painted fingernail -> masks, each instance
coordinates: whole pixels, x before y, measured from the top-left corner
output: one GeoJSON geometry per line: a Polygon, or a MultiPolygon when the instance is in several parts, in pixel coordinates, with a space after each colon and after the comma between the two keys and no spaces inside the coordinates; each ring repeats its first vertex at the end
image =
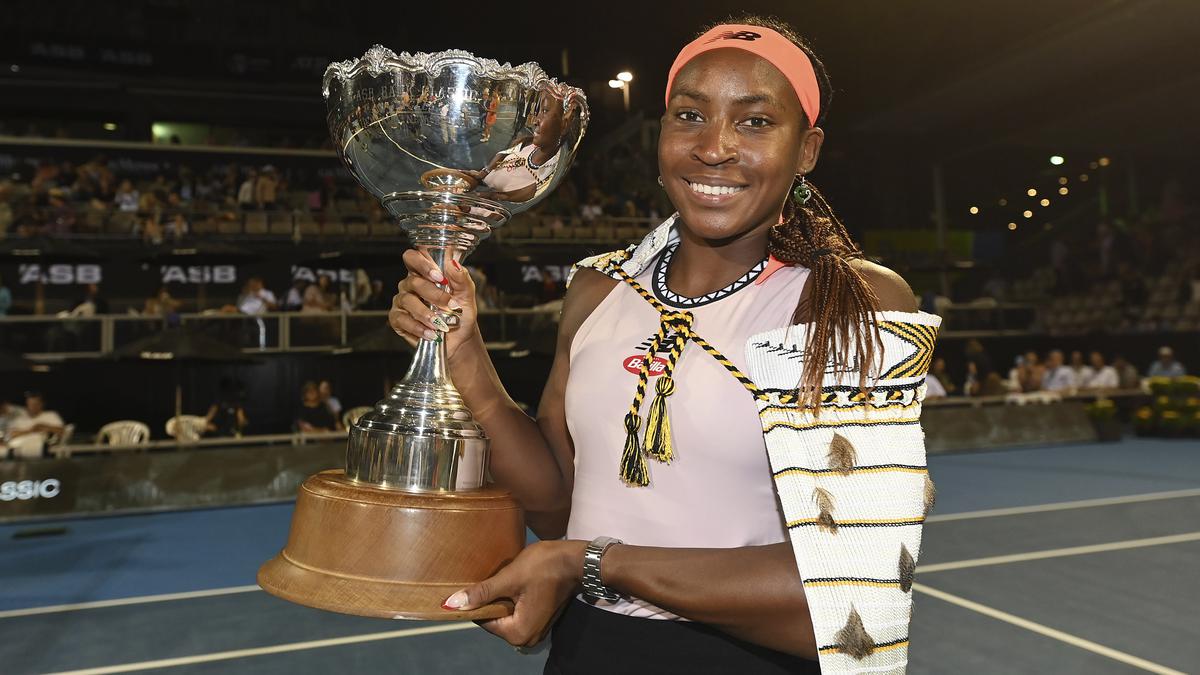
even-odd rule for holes
{"type": "Polygon", "coordinates": [[[447,304],[448,308],[454,311],[461,310],[463,306],[457,300],[452,298],[447,304]]]}
{"type": "Polygon", "coordinates": [[[430,321],[438,331],[446,332],[450,330],[450,326],[447,324],[443,318],[437,315],[433,315],[430,320],[430,321]]]}
{"type": "Polygon", "coordinates": [[[446,280],[443,274],[440,269],[434,268],[429,272],[429,278],[435,283],[441,284],[446,280]]]}
{"type": "Polygon", "coordinates": [[[425,329],[423,332],[423,338],[427,340],[434,340],[439,336],[438,332],[430,329],[425,329]]]}
{"type": "Polygon", "coordinates": [[[442,606],[446,609],[460,609],[467,603],[467,594],[463,591],[459,591],[447,598],[442,606]]]}
{"type": "Polygon", "coordinates": [[[462,270],[462,268],[458,261],[452,259],[451,261],[454,266],[457,270],[462,270]]]}

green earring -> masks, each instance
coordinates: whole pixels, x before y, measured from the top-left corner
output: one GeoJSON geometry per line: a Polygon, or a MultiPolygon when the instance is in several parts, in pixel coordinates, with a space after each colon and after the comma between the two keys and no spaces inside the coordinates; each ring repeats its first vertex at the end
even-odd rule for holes
{"type": "Polygon", "coordinates": [[[799,183],[794,189],[792,195],[795,202],[799,204],[805,204],[812,198],[812,191],[807,183],[803,174],[799,174],[799,183]]]}

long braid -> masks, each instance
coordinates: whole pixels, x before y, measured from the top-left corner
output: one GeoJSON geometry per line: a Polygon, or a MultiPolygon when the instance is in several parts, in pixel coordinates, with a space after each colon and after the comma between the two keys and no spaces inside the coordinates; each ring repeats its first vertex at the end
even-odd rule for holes
{"type": "Polygon", "coordinates": [[[850,262],[864,256],[819,190],[809,182],[812,197],[802,205],[790,197],[785,206],[783,221],[769,230],[768,250],[780,261],[804,265],[811,270],[811,293],[799,301],[793,319],[798,323],[806,319],[811,323],[806,337],[804,369],[798,387],[799,405],[817,409],[826,367],[832,357],[837,366],[847,363],[850,352],[859,356],[860,364],[847,364],[860,370],[860,387],[866,388],[869,366],[875,362],[875,349],[880,337],[873,316],[879,305],[878,298],[859,270],[850,262]]]}
{"type": "MultiPolygon", "coordinates": [[[[794,322],[811,321],[806,340],[804,367],[797,391],[799,405],[819,410],[820,392],[826,368],[831,357],[844,364],[851,353],[857,354],[861,371],[859,386],[865,390],[871,363],[875,362],[879,333],[872,314],[879,308],[878,298],[859,270],[851,262],[865,256],[819,190],[808,181],[812,197],[801,205],[790,194],[784,206],[783,221],[769,230],[768,251],[781,261],[803,265],[811,270],[811,293],[799,301],[794,314],[794,322]]],[[[781,34],[806,53],[812,63],[817,80],[821,102],[818,120],[803,120],[809,128],[819,126],[827,116],[834,95],[827,69],[810,44],[789,25],[775,17],[741,14],[720,22],[764,26],[781,34]]],[[[717,24],[703,29],[702,34],[717,24]]]]}

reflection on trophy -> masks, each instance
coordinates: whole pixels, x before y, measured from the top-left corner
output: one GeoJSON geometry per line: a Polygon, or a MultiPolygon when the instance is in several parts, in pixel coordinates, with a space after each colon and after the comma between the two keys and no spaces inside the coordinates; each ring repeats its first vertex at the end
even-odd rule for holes
{"type": "MultiPolygon", "coordinates": [[[[522,511],[507,492],[487,483],[488,440],[448,377],[444,340],[421,340],[405,379],[350,429],[345,471],[329,470],[310,477],[300,488],[289,538],[284,550],[260,569],[258,583],[270,593],[309,606],[366,616],[427,619],[479,619],[507,615],[508,607],[494,604],[472,612],[445,612],[439,607],[448,594],[492,575],[524,547],[524,527],[522,511]]],[[[586,128],[588,113],[583,92],[550,79],[535,63],[510,66],[457,50],[399,55],[376,44],[360,59],[330,64],[323,83],[333,144],[356,180],[379,199],[415,245],[442,267],[465,258],[493,229],[547,195],[565,175],[586,128]]],[[[450,313],[442,317],[453,327],[458,318],[450,313]]]]}

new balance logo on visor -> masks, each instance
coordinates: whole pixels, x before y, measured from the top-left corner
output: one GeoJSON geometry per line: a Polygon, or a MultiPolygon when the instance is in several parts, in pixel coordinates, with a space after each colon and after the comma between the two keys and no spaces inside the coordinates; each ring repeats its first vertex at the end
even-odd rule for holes
{"type": "Polygon", "coordinates": [[[721,40],[729,40],[733,39],[749,41],[753,41],[762,37],[761,34],[750,31],[728,31],[719,34],[709,39],[705,44],[721,40]]]}

